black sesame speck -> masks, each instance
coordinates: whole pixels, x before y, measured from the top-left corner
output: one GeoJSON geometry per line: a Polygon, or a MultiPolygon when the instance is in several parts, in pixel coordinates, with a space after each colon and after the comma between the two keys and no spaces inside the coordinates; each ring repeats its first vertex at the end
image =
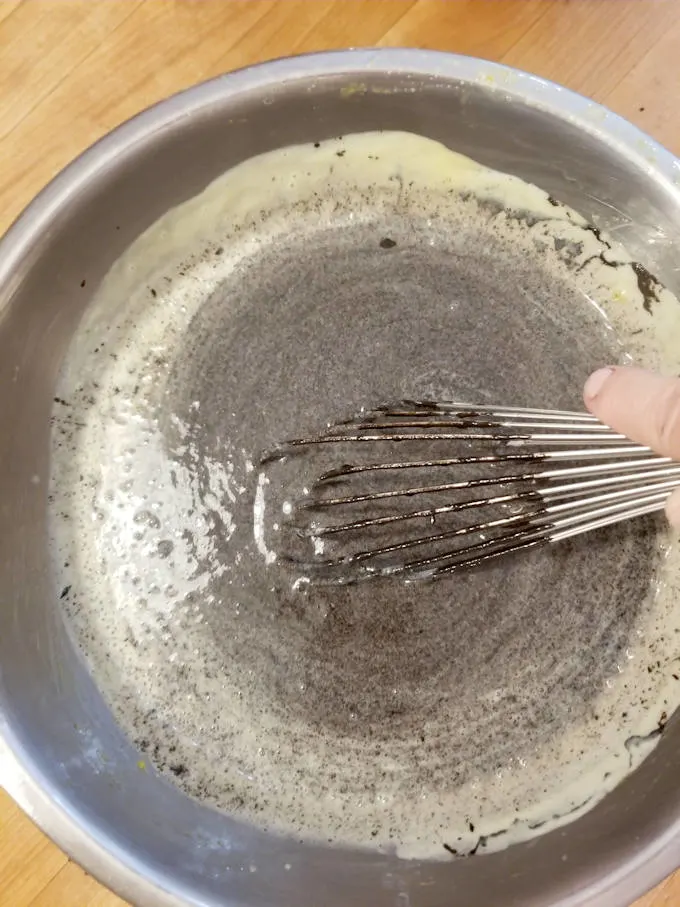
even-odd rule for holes
{"type": "Polygon", "coordinates": [[[653,308],[653,303],[659,301],[659,296],[658,294],[660,285],[654,276],[642,265],[638,262],[633,262],[632,267],[636,276],[639,291],[643,298],[643,308],[650,314],[652,314],[653,308]]]}
{"type": "Polygon", "coordinates": [[[381,248],[386,249],[392,249],[397,245],[396,241],[388,237],[385,237],[381,239],[379,244],[381,248]]]}

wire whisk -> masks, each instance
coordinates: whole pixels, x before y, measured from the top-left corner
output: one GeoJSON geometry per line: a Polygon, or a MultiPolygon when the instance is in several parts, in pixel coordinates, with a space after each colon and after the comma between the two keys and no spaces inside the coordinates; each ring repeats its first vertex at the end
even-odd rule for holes
{"type": "Polygon", "coordinates": [[[481,565],[510,554],[553,543],[662,510],[670,493],[680,485],[680,464],[618,434],[587,413],[407,400],[394,406],[382,406],[328,427],[323,433],[286,442],[262,458],[261,468],[271,471],[289,466],[292,501],[287,501],[279,534],[279,558],[303,568],[308,581],[346,583],[373,577],[433,578],[481,565]]]}

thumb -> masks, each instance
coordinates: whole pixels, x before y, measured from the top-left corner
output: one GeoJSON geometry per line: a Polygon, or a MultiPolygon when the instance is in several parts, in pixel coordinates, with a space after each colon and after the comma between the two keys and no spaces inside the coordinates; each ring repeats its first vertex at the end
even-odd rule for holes
{"type": "MultiPolygon", "coordinates": [[[[590,412],[616,431],[664,456],[680,460],[680,379],[666,377],[637,368],[625,367],[611,367],[598,370],[589,377],[584,389],[584,401],[590,412]]],[[[669,497],[666,503],[666,514],[673,525],[680,528],[680,489],[676,489],[669,497]]]]}
{"type": "Polygon", "coordinates": [[[587,381],[584,390],[584,401],[589,411],[611,428],[638,443],[649,447],[658,454],[680,460],[680,379],[666,377],[637,368],[627,367],[611,367],[596,371],[587,381]]]}

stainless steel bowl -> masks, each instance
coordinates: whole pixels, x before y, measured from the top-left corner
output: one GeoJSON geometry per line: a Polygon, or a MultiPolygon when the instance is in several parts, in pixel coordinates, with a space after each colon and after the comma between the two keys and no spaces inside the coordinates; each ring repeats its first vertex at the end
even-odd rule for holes
{"type": "Polygon", "coordinates": [[[409,130],[433,138],[488,165],[530,180],[611,230],[676,292],[680,294],[680,163],[637,129],[591,102],[533,76],[470,58],[413,50],[347,51],[281,60],[225,76],[170,99],[122,126],[79,158],[38,197],[0,243],[0,456],[2,464],[0,496],[0,783],[46,831],[92,873],[134,903],[144,905],[243,905],[250,907],[345,907],[350,904],[399,907],[489,907],[493,905],[625,905],[680,864],[680,723],[671,720],[657,749],[642,766],[592,811],[565,828],[499,853],[448,863],[405,862],[393,857],[284,842],[193,802],[155,775],[138,770],[136,755],[114,723],[60,619],[46,543],[46,503],[52,395],[59,365],[90,294],[126,245],[169,208],[189,198],[223,171],[250,156],[284,145],[375,128],[409,130]]]}

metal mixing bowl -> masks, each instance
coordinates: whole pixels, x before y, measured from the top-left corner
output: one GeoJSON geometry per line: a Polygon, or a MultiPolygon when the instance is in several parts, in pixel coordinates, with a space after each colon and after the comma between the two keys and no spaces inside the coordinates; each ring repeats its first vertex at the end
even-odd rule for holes
{"type": "Polygon", "coordinates": [[[121,127],[79,158],[40,195],[0,243],[0,413],[1,435],[0,578],[0,783],[57,842],[104,882],[138,905],[348,906],[489,907],[493,905],[626,905],[680,863],[680,723],[671,720],[657,749],[638,770],[588,814],[564,828],[499,853],[451,862],[427,863],[282,841],[199,805],[136,764],[139,757],[119,732],[63,625],[50,572],[46,536],[46,484],[49,473],[50,414],[57,371],[82,311],[102,277],[126,246],[165,211],[197,193],[218,174],[246,158],[276,147],[370,129],[403,129],[434,138],[483,163],[530,180],[610,230],[677,294],[680,284],[680,163],[632,126],[585,99],[535,77],[474,59],[410,49],[332,53],[278,61],[225,76],[172,98],[121,127]]]}

